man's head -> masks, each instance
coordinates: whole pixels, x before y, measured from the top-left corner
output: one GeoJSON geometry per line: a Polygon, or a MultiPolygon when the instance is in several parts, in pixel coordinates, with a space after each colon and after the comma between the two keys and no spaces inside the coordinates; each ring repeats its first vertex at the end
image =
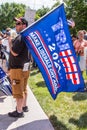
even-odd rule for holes
{"type": "Polygon", "coordinates": [[[23,17],[19,17],[21,18],[14,18],[14,19],[16,23],[16,31],[19,32],[26,28],[28,25],[28,21],[23,17]]]}

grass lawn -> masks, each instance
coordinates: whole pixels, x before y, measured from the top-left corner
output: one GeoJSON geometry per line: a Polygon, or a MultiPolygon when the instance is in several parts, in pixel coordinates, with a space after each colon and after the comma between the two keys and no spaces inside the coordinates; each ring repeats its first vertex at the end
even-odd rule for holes
{"type": "MultiPolygon", "coordinates": [[[[49,118],[55,130],[87,130],[87,93],[66,93],[62,92],[57,96],[56,100],[53,100],[48,91],[44,81],[41,74],[38,70],[39,69],[34,69],[36,70],[32,70],[31,73],[29,80],[29,85],[37,99],[40,104],[42,108],[49,118]]],[[[85,72],[84,73],[84,78],[87,79],[85,72]]]]}

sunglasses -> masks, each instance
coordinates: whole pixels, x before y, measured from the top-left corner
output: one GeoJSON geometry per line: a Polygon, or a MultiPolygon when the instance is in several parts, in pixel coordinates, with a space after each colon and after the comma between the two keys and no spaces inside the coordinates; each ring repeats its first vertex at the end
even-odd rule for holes
{"type": "Polygon", "coordinates": [[[16,25],[21,25],[23,23],[18,22],[20,23],[16,23],[16,25]]]}

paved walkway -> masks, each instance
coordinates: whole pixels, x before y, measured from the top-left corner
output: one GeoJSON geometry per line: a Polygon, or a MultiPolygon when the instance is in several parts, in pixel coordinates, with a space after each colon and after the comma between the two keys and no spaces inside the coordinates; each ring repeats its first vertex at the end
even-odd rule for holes
{"type": "Polygon", "coordinates": [[[15,110],[16,104],[15,105],[15,100],[11,97],[13,96],[5,96],[1,91],[0,94],[0,130],[54,130],[54,127],[53,129],[52,125],[49,120],[45,113],[43,111],[33,94],[31,90],[30,89],[29,87],[29,95],[28,100],[29,112],[25,113],[24,112],[25,116],[24,118],[12,118],[8,116],[8,112],[15,110]]]}

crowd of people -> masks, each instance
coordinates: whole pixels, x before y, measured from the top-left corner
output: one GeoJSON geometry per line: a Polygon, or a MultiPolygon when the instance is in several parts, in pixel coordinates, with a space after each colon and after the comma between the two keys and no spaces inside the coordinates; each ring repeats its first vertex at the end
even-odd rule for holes
{"type": "Polygon", "coordinates": [[[9,28],[5,28],[7,29],[3,31],[5,32],[0,32],[0,65],[4,70],[6,73],[8,70],[8,62],[10,49],[9,46],[8,37],[10,36],[13,40],[17,35],[16,30],[9,28]]]}

